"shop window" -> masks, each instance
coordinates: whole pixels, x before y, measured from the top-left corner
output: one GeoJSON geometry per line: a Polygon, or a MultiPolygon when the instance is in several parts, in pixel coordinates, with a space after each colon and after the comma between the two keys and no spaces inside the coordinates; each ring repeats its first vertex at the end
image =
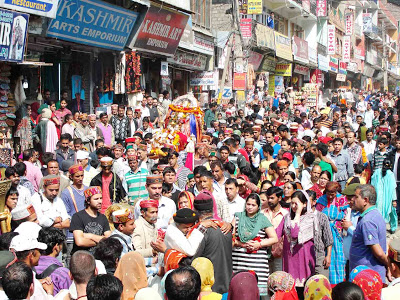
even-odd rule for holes
{"type": "Polygon", "coordinates": [[[274,21],[275,31],[277,31],[283,34],[287,35],[287,30],[286,26],[287,22],[284,18],[276,14],[275,13],[274,21]]]}
{"type": "Polygon", "coordinates": [[[211,0],[192,0],[192,9],[194,12],[193,19],[193,23],[197,25],[203,27],[208,28],[212,27],[210,25],[211,19],[210,21],[211,11],[211,0]]]}

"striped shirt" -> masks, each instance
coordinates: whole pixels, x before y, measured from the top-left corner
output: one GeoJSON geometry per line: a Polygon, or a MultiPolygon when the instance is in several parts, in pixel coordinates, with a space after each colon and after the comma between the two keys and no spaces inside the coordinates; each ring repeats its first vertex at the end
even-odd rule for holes
{"type": "Polygon", "coordinates": [[[125,174],[123,182],[124,187],[128,194],[129,200],[131,202],[138,198],[148,198],[149,196],[145,184],[146,186],[146,178],[149,174],[148,170],[144,169],[145,168],[140,168],[135,172],[131,170],[125,174]]]}
{"type": "Polygon", "coordinates": [[[377,169],[382,168],[383,162],[386,157],[387,157],[388,151],[382,152],[377,149],[374,153],[373,158],[372,164],[373,170],[374,171],[377,169]]]}

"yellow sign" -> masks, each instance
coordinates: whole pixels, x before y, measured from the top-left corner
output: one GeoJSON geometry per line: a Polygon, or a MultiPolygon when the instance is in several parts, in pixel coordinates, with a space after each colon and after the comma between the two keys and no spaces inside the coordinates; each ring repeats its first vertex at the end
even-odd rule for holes
{"type": "Polygon", "coordinates": [[[289,61],[293,61],[292,56],[291,39],[287,36],[275,31],[274,33],[275,35],[276,56],[280,57],[289,61]]]}
{"type": "Polygon", "coordinates": [[[248,0],[248,5],[247,14],[262,14],[263,10],[263,1],[261,0],[248,0]]]}
{"type": "Polygon", "coordinates": [[[286,64],[276,64],[275,73],[276,76],[280,76],[291,77],[292,75],[292,64],[290,63],[286,64]]]}
{"type": "Polygon", "coordinates": [[[269,75],[269,80],[268,91],[268,95],[270,96],[274,96],[275,88],[275,76],[273,75],[269,75]]]}

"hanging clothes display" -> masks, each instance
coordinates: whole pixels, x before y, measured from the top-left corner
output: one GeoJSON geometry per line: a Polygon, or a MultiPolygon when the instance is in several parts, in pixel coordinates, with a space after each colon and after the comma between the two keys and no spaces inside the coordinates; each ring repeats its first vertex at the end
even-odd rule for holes
{"type": "Polygon", "coordinates": [[[125,53],[120,53],[116,60],[115,69],[115,94],[125,94],[125,75],[126,57],[125,53]]]}
{"type": "Polygon", "coordinates": [[[141,70],[140,55],[136,54],[137,53],[133,51],[129,53],[126,53],[126,72],[125,76],[126,88],[126,93],[133,93],[137,92],[141,90],[140,79],[141,74],[141,70]]]}

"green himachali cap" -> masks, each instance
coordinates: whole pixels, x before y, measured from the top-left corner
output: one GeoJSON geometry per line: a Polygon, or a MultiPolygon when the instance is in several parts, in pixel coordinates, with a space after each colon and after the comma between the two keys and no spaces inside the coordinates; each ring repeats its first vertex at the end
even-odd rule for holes
{"type": "Polygon", "coordinates": [[[358,183],[352,183],[354,184],[350,184],[343,190],[342,194],[347,196],[351,196],[355,195],[355,192],[357,188],[360,184],[358,183]]]}

